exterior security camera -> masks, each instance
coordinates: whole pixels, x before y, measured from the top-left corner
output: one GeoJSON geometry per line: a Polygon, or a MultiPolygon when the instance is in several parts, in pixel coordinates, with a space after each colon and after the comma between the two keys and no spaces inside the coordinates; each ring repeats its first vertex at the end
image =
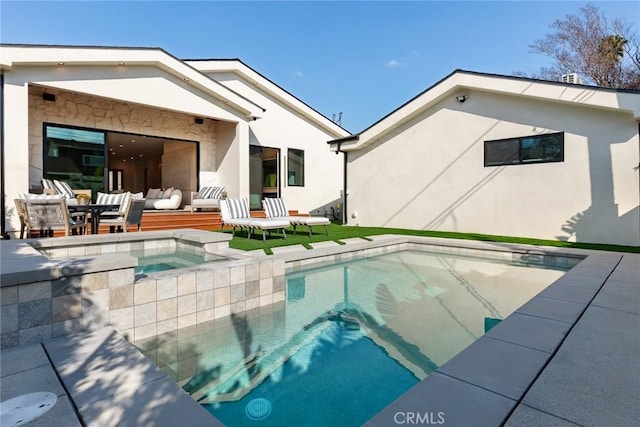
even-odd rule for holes
{"type": "Polygon", "coordinates": [[[460,96],[456,96],[456,100],[461,103],[465,102],[467,99],[467,95],[458,95],[460,96]]]}

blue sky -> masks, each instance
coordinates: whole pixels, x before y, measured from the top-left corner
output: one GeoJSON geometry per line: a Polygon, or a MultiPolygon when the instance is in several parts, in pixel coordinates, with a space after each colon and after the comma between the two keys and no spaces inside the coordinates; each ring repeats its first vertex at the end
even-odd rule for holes
{"type": "MultiPolygon", "coordinates": [[[[534,71],[549,63],[547,58],[529,53],[529,44],[547,34],[553,21],[577,12],[587,2],[575,1],[499,1],[447,1],[389,2],[367,1],[343,2],[332,1],[230,2],[206,1],[91,1],[81,2],[0,0],[0,42],[8,43],[160,47],[179,58],[238,58],[330,119],[342,111],[342,126],[354,133],[362,130],[456,69],[464,69],[488,73],[511,74],[516,71],[534,71]]],[[[607,1],[594,3],[611,19],[618,17],[638,23],[640,1],[607,1]]]]}

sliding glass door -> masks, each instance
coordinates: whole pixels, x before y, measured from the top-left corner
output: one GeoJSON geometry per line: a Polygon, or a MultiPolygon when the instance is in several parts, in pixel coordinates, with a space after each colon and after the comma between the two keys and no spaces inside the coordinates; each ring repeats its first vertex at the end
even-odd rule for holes
{"type": "Polygon", "coordinates": [[[56,126],[45,124],[44,178],[61,180],[66,181],[73,189],[91,189],[93,194],[103,190],[104,186],[105,154],[105,147],[106,137],[105,132],[56,126]]]}
{"type": "Polygon", "coordinates": [[[279,197],[280,193],[280,150],[275,148],[250,145],[250,199],[249,201],[251,209],[262,209],[262,199],[265,197],[279,197]]]}

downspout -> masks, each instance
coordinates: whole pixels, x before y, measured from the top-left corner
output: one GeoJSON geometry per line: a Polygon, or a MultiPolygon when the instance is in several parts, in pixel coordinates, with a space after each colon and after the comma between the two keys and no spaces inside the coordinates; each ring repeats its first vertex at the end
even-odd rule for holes
{"type": "Polygon", "coordinates": [[[4,118],[4,72],[0,72],[0,150],[0,209],[3,213],[1,222],[0,223],[0,238],[7,241],[10,237],[6,230],[6,217],[5,192],[5,162],[4,139],[5,135],[4,118]]]}
{"type": "Polygon", "coordinates": [[[347,152],[340,150],[341,142],[338,141],[336,154],[341,153],[343,154],[343,181],[342,200],[343,204],[342,209],[342,224],[347,225],[348,218],[347,213],[347,152]]]}
{"type": "Polygon", "coordinates": [[[359,136],[358,134],[352,135],[342,138],[333,140],[328,142],[328,144],[336,144],[336,155],[341,153],[344,155],[343,160],[343,178],[342,201],[343,204],[342,209],[342,221],[343,225],[347,225],[348,221],[347,208],[347,187],[348,183],[347,178],[348,169],[347,166],[348,160],[348,156],[346,151],[341,150],[341,145],[343,142],[354,141],[359,141],[359,136]]]}

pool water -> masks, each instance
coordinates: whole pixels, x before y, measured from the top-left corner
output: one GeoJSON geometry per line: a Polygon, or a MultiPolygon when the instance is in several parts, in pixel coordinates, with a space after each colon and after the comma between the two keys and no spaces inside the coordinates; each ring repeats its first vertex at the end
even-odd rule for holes
{"type": "Polygon", "coordinates": [[[201,404],[227,426],[274,425],[359,426],[459,352],[512,312],[563,274],[565,269],[412,251],[405,251],[287,273],[286,302],[214,321],[208,328],[202,325],[157,340],[157,347],[143,351],[201,404]]]}
{"type": "Polygon", "coordinates": [[[127,252],[138,259],[138,265],[135,269],[135,275],[138,276],[156,272],[164,271],[174,269],[188,267],[214,261],[226,260],[226,258],[218,255],[207,253],[203,255],[184,252],[173,249],[152,249],[154,250],[133,251],[127,252]]]}

